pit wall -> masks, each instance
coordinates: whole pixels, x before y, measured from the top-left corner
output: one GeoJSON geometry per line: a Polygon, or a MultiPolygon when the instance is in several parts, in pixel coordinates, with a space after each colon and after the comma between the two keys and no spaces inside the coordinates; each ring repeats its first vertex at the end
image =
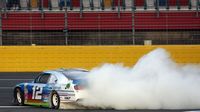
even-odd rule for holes
{"type": "Polygon", "coordinates": [[[200,64],[200,45],[196,45],[188,46],[176,45],[178,46],[19,46],[0,46],[0,72],[35,72],[47,70],[51,69],[64,68],[81,68],[90,69],[94,67],[102,65],[104,63],[124,63],[125,66],[133,66],[138,60],[140,58],[145,54],[156,48],[163,48],[170,52],[171,56],[177,63],[184,64],[189,63],[196,64],[200,64]]]}

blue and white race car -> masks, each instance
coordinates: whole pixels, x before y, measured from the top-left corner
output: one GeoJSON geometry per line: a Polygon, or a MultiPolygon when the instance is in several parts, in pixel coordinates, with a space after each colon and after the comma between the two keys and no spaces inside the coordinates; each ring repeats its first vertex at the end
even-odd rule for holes
{"type": "Polygon", "coordinates": [[[42,72],[35,80],[29,83],[22,83],[15,86],[14,91],[14,102],[18,105],[35,105],[52,108],[53,109],[57,109],[60,107],[60,103],[63,102],[75,102],[79,100],[84,98],[84,87],[86,86],[86,82],[85,78],[89,72],[89,71],[81,69],[60,69],[58,70],[54,70],[42,72]]]}

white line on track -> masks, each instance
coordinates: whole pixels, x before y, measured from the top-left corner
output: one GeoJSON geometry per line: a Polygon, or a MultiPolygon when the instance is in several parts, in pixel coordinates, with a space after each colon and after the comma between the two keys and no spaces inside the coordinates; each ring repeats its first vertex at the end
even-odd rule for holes
{"type": "Polygon", "coordinates": [[[30,108],[32,106],[0,106],[0,108],[30,108]]]}
{"type": "Polygon", "coordinates": [[[200,112],[200,110],[195,110],[193,111],[182,111],[185,112],[200,112]]]}
{"type": "Polygon", "coordinates": [[[16,81],[14,80],[18,81],[31,80],[35,80],[33,79],[0,79],[0,81],[16,81]]]}
{"type": "Polygon", "coordinates": [[[0,87],[0,89],[13,89],[15,87],[0,87]]]}

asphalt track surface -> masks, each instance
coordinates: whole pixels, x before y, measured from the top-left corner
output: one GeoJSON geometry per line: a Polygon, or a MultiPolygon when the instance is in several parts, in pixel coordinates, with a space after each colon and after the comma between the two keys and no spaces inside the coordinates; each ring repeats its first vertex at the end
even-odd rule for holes
{"type": "MultiPolygon", "coordinates": [[[[121,112],[122,110],[99,110],[95,109],[85,110],[87,109],[79,110],[81,109],[75,110],[71,109],[65,110],[53,110],[46,108],[37,107],[29,106],[15,106],[12,101],[13,101],[13,87],[17,84],[23,82],[29,82],[33,80],[39,73],[1,73],[0,71],[0,112],[121,112]]],[[[173,111],[171,112],[189,111],[196,111],[200,112],[200,111],[196,110],[123,110],[125,112],[160,112],[160,111],[164,112],[173,111]]]]}

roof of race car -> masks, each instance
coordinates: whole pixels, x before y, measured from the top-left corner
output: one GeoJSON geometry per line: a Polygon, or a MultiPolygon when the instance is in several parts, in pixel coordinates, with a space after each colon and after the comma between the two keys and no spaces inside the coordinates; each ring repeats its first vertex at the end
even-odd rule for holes
{"type": "Polygon", "coordinates": [[[71,80],[76,79],[80,79],[84,78],[89,71],[84,69],[75,68],[71,69],[62,69],[64,68],[55,70],[44,71],[44,73],[48,73],[53,74],[58,78],[60,83],[63,83],[67,81],[67,77],[69,79],[73,79],[71,80]]]}
{"type": "Polygon", "coordinates": [[[72,68],[68,69],[63,68],[59,69],[58,69],[54,71],[65,72],[77,71],[82,72],[90,72],[88,70],[79,68],[72,68]]]}
{"type": "Polygon", "coordinates": [[[62,73],[69,72],[90,72],[88,70],[79,68],[71,68],[69,69],[62,68],[54,70],[43,71],[46,72],[58,72],[62,73]]]}

